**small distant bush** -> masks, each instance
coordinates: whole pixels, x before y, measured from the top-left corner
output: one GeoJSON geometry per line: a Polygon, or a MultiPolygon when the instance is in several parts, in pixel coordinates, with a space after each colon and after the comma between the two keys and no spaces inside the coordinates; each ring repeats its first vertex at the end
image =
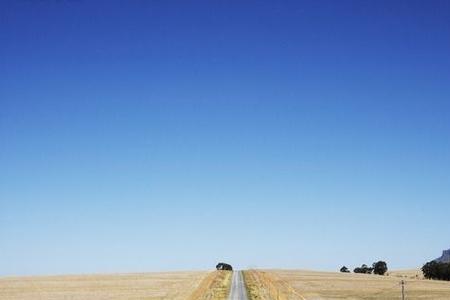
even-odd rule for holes
{"type": "Polygon", "coordinates": [[[431,261],[427,263],[422,267],[422,271],[425,278],[430,279],[445,280],[450,281],[450,263],[446,263],[433,261],[431,261]]]}
{"type": "Polygon", "coordinates": [[[388,270],[386,262],[382,261],[378,261],[378,262],[373,263],[372,267],[374,275],[375,274],[380,275],[384,275],[387,271],[388,270]]]}
{"type": "Polygon", "coordinates": [[[345,273],[350,273],[350,270],[345,266],[343,266],[340,270],[340,272],[345,273]]]}

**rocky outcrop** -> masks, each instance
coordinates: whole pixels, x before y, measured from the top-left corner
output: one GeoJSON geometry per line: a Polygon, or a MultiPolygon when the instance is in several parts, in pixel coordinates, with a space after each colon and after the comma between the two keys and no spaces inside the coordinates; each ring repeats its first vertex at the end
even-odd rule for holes
{"type": "Polygon", "coordinates": [[[441,257],[440,257],[434,260],[437,262],[450,263],[450,249],[446,250],[444,250],[441,257]]]}

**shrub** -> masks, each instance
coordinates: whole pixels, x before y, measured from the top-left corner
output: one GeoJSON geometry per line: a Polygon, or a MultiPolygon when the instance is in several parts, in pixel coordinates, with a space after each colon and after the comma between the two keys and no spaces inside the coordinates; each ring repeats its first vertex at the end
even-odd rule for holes
{"type": "Polygon", "coordinates": [[[350,270],[345,266],[343,266],[340,270],[340,272],[346,273],[350,273],[350,270]]]}

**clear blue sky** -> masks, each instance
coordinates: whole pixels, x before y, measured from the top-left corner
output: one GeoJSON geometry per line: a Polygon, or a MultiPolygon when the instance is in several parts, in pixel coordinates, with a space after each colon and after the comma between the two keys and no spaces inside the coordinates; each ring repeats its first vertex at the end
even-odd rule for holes
{"type": "Polygon", "coordinates": [[[299,268],[335,270],[344,264],[351,267],[384,258],[392,268],[416,268],[450,246],[450,1],[203,1],[2,1],[0,5],[0,274],[43,274],[207,269],[224,260],[240,268],[255,267],[299,268]]]}

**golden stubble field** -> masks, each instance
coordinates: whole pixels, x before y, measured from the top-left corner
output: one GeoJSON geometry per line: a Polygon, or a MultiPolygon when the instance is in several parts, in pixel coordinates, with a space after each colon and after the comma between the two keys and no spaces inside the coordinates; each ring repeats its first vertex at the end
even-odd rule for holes
{"type": "Polygon", "coordinates": [[[383,276],[360,274],[346,274],[335,272],[322,272],[298,270],[274,270],[254,271],[247,271],[246,278],[250,279],[248,284],[253,286],[253,291],[262,290],[259,294],[256,292],[252,299],[259,299],[263,300],[268,299],[292,300],[343,299],[401,299],[401,289],[400,280],[405,280],[406,299],[450,299],[450,282],[440,281],[433,281],[422,279],[419,272],[415,271],[398,271],[392,272],[387,276],[383,276]]]}
{"type": "Polygon", "coordinates": [[[190,296],[187,300],[224,300],[228,299],[229,292],[231,286],[232,272],[228,271],[215,271],[207,275],[202,281],[196,290],[190,296]]]}
{"type": "Polygon", "coordinates": [[[112,300],[119,299],[147,299],[151,300],[162,299],[188,299],[201,285],[205,278],[210,277],[211,272],[172,272],[168,273],[117,274],[105,275],[42,276],[18,277],[0,277],[0,299],[5,300],[96,300],[110,299],[112,300]]]}

